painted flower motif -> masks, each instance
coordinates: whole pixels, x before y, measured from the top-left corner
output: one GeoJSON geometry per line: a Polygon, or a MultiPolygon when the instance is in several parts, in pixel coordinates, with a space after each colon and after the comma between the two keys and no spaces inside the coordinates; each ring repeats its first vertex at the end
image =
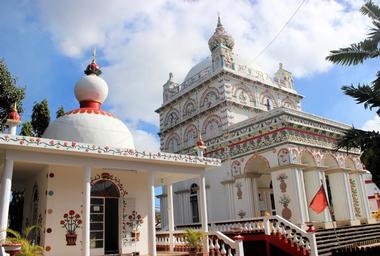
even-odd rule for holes
{"type": "Polygon", "coordinates": [[[64,216],[63,220],[60,221],[60,223],[62,226],[62,227],[66,229],[67,233],[74,234],[76,233],[76,229],[79,228],[82,223],[82,221],[79,214],[76,214],[74,210],[70,210],[69,212],[64,214],[63,216],[64,216]]]}
{"type": "Polygon", "coordinates": [[[76,145],[75,141],[74,143],[73,141],[71,145],[73,146],[71,147],[73,147],[77,146],[76,145]]]}
{"type": "Polygon", "coordinates": [[[52,140],[48,143],[50,143],[50,145],[54,145],[54,140],[52,140]]]}

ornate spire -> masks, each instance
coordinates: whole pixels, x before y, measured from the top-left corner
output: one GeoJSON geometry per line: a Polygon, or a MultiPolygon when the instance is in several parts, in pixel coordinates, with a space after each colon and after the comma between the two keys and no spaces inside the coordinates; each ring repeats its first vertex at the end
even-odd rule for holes
{"type": "Polygon", "coordinates": [[[87,67],[85,71],[83,72],[87,75],[92,75],[94,74],[98,76],[102,73],[99,67],[96,63],[96,48],[93,48],[92,61],[87,67]]]}
{"type": "Polygon", "coordinates": [[[232,50],[234,46],[234,41],[231,35],[228,34],[225,30],[221,22],[221,19],[219,13],[218,16],[217,26],[214,33],[211,37],[208,42],[210,51],[212,51],[219,46],[222,45],[232,50]]]}
{"type": "Polygon", "coordinates": [[[206,148],[206,146],[201,136],[201,134],[199,131],[198,136],[198,140],[197,140],[195,148],[196,148],[198,156],[201,157],[203,157],[204,153],[204,151],[206,148]]]}
{"type": "Polygon", "coordinates": [[[15,122],[19,122],[20,120],[20,116],[17,111],[17,103],[15,102],[12,107],[12,111],[9,113],[8,117],[8,121],[15,122]]]}

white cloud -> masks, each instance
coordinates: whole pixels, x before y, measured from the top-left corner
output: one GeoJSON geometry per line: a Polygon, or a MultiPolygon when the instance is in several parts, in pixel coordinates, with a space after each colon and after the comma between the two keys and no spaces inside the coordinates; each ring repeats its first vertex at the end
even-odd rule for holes
{"type": "Polygon", "coordinates": [[[380,131],[380,117],[377,115],[371,119],[365,122],[362,128],[363,130],[374,131],[380,131]]]}
{"type": "MultiPolygon", "coordinates": [[[[95,45],[101,50],[102,56],[107,62],[107,66],[103,68],[104,76],[110,87],[109,103],[118,116],[134,121],[142,120],[157,125],[159,116],[153,112],[162,102],[162,85],[166,82],[169,72],[173,72],[175,80],[181,82],[192,65],[210,54],[207,41],[212,34],[216,24],[216,15],[218,11],[222,14],[222,22],[227,30],[235,39],[235,53],[252,60],[270,41],[299,5],[299,0],[278,1],[274,0],[244,1],[229,0],[209,1],[181,1],[177,0],[131,1],[123,0],[103,1],[86,0],[82,1],[71,0],[61,1],[40,0],[38,4],[41,12],[41,20],[64,55],[90,59],[82,54],[95,45]]],[[[268,50],[254,61],[270,73],[274,71],[280,61],[298,77],[310,76],[327,70],[332,66],[324,60],[329,50],[344,46],[364,38],[366,31],[367,19],[360,14],[357,9],[361,4],[361,0],[355,0],[354,5],[350,2],[311,0],[305,3],[292,21],[268,50]]]]}
{"type": "Polygon", "coordinates": [[[134,139],[135,147],[136,149],[140,150],[144,150],[150,152],[158,152],[160,148],[159,141],[157,135],[147,132],[143,130],[135,130],[131,130],[134,139]]]}

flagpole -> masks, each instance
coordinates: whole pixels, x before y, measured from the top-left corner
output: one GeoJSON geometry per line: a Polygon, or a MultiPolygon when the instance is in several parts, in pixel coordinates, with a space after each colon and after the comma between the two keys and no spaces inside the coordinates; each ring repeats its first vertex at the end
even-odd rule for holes
{"type": "Polygon", "coordinates": [[[328,207],[328,211],[330,215],[331,222],[333,226],[334,232],[336,239],[336,245],[340,247],[340,242],[339,238],[337,234],[336,227],[336,221],[333,220],[333,216],[332,211],[333,213],[333,208],[330,204],[330,199],[328,193],[326,193],[327,185],[326,183],[326,189],[325,187],[322,178],[321,180],[321,184],[323,187],[327,200],[328,207]]]}

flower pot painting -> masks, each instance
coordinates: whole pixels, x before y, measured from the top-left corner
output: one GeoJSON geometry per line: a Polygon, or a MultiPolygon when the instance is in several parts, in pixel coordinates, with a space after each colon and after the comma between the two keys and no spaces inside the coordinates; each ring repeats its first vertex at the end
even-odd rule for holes
{"type": "Polygon", "coordinates": [[[287,185],[285,181],[288,177],[286,174],[283,173],[277,176],[277,180],[281,181],[280,182],[280,186],[279,186],[282,193],[285,193],[287,188],[287,185]]]}
{"type": "Polygon", "coordinates": [[[143,222],[142,216],[139,214],[135,210],[128,216],[128,220],[127,224],[129,227],[131,231],[131,236],[133,239],[133,241],[139,241],[140,236],[140,232],[139,229],[141,226],[143,222]]]}
{"type": "Polygon", "coordinates": [[[67,232],[66,235],[66,245],[69,246],[75,246],[77,238],[76,229],[79,228],[82,223],[81,216],[73,210],[68,211],[70,212],[63,214],[63,218],[60,222],[60,223],[64,229],[65,228],[67,232]]]}
{"type": "Polygon", "coordinates": [[[282,217],[286,219],[286,220],[290,220],[291,216],[292,216],[292,212],[288,207],[289,204],[291,200],[290,199],[287,195],[283,195],[280,199],[280,204],[285,208],[283,208],[281,213],[282,217]]]}

